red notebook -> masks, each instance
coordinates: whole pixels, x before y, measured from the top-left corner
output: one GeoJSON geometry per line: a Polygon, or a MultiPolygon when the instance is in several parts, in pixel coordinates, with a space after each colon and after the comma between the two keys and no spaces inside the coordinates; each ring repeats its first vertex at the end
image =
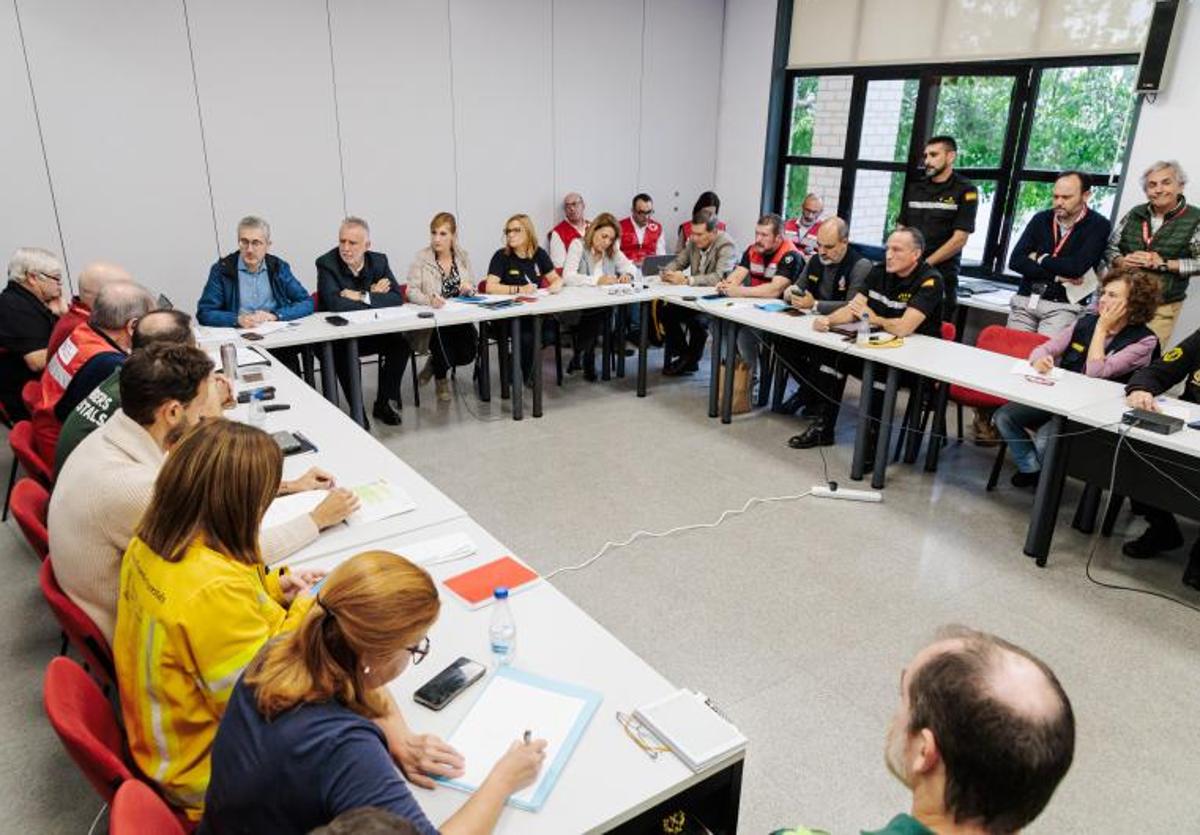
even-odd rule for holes
{"type": "Polygon", "coordinates": [[[506,586],[512,595],[538,579],[538,574],[510,556],[505,556],[468,571],[449,578],[442,583],[462,602],[472,609],[481,607],[492,601],[494,589],[499,586],[506,586]]]}

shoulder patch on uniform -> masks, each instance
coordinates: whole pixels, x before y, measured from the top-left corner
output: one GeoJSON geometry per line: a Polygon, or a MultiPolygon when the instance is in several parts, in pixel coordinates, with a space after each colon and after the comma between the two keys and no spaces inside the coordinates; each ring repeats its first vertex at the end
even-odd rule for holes
{"type": "Polygon", "coordinates": [[[1074,351],[1082,352],[1086,350],[1086,346],[1079,342],[1072,342],[1070,345],[1071,349],[1076,350],[1074,351]]]}
{"type": "Polygon", "coordinates": [[[928,278],[920,285],[922,288],[935,286],[937,280],[933,278],[928,278]]]}
{"type": "Polygon", "coordinates": [[[792,264],[795,260],[795,255],[792,253],[788,253],[781,259],[781,263],[788,264],[792,264]]]}
{"type": "Polygon", "coordinates": [[[1179,359],[1183,354],[1182,348],[1178,347],[1174,347],[1166,352],[1162,357],[1163,362],[1173,362],[1179,359]]]}
{"type": "Polygon", "coordinates": [[[978,197],[978,191],[974,189],[967,191],[963,194],[963,198],[964,202],[972,202],[977,201],[978,197]]]}

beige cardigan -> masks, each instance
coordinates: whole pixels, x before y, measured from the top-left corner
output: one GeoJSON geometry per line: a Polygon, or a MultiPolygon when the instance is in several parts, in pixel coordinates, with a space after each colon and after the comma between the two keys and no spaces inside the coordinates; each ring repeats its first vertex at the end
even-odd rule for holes
{"type": "MultiPolygon", "coordinates": [[[[154,484],[166,455],[151,435],[142,427],[119,410],[80,443],[59,472],[48,510],[50,553],[55,575],[67,595],[79,605],[111,642],[115,626],[121,559],[152,496],[154,484]]],[[[308,513],[262,532],[261,545],[266,562],[274,562],[315,540],[319,532],[308,513]]]]}
{"type": "MultiPolygon", "coordinates": [[[[407,278],[407,288],[408,300],[420,305],[429,305],[432,297],[441,295],[442,285],[442,277],[431,247],[427,247],[417,252],[409,268],[407,278]]],[[[455,244],[454,249],[454,257],[458,267],[460,280],[468,283],[473,287],[477,286],[467,252],[455,244]]]]}

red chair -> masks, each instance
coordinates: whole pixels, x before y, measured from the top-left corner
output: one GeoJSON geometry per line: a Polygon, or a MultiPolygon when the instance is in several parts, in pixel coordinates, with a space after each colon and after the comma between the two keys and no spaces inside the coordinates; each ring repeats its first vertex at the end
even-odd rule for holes
{"type": "Polygon", "coordinates": [[[115,684],[115,670],[111,649],[105,636],[86,613],[65,594],[54,575],[51,555],[47,555],[42,563],[39,574],[39,583],[43,594],[63,631],[63,640],[60,654],[65,655],[68,643],[74,646],[82,658],[86,669],[105,687],[115,684]]]}
{"type": "Polygon", "coordinates": [[[42,560],[46,558],[49,549],[47,525],[47,514],[50,495],[43,485],[30,478],[23,478],[16,485],[12,494],[12,513],[30,545],[42,560]]]}
{"type": "Polygon", "coordinates": [[[112,801],[108,830],[111,835],[185,835],[189,830],[184,827],[170,806],[149,786],[137,779],[129,779],[121,784],[112,801]]]}
{"type": "Polygon", "coordinates": [[[26,382],[22,390],[22,398],[30,415],[34,413],[36,405],[40,403],[42,394],[40,378],[26,382]]]}
{"type": "MultiPolygon", "coordinates": [[[[1033,349],[1050,339],[1046,335],[1010,329],[1000,325],[991,325],[980,331],[975,344],[977,348],[1022,359],[1027,358],[1033,349]]],[[[959,407],[957,435],[960,443],[963,439],[962,407],[994,409],[1004,405],[1006,400],[959,385],[951,385],[948,390],[949,398],[959,407]]],[[[987,485],[988,490],[994,489],[1004,460],[1006,445],[1001,442],[987,485]]],[[[945,409],[941,408],[939,416],[939,424],[944,433],[946,428],[945,409]]]]}
{"type": "Polygon", "coordinates": [[[51,659],[44,678],[43,704],[48,719],[70,756],[105,802],[111,802],[118,788],[125,782],[135,778],[124,751],[124,737],[110,702],[88,673],[74,661],[64,656],[51,659]]]}
{"type": "Polygon", "coordinates": [[[7,519],[11,495],[15,484],[18,463],[27,473],[48,488],[53,484],[53,466],[43,461],[36,451],[32,422],[27,420],[18,422],[9,433],[9,443],[14,455],[3,511],[0,521],[7,519]]]}

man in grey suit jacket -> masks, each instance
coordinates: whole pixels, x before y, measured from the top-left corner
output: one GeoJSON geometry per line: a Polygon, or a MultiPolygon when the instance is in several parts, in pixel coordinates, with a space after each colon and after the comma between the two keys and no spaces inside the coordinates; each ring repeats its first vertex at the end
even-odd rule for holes
{"type": "MultiPolygon", "coordinates": [[[[702,211],[693,216],[691,234],[683,248],[659,274],[664,283],[702,287],[713,287],[733,270],[737,263],[738,253],[735,243],[727,233],[720,230],[718,219],[702,211]],[[680,271],[687,268],[689,275],[680,271]]],[[[696,373],[707,339],[707,317],[679,305],[667,304],[662,314],[662,321],[665,332],[664,341],[667,355],[674,358],[663,369],[664,375],[675,376],[696,373]]]]}

